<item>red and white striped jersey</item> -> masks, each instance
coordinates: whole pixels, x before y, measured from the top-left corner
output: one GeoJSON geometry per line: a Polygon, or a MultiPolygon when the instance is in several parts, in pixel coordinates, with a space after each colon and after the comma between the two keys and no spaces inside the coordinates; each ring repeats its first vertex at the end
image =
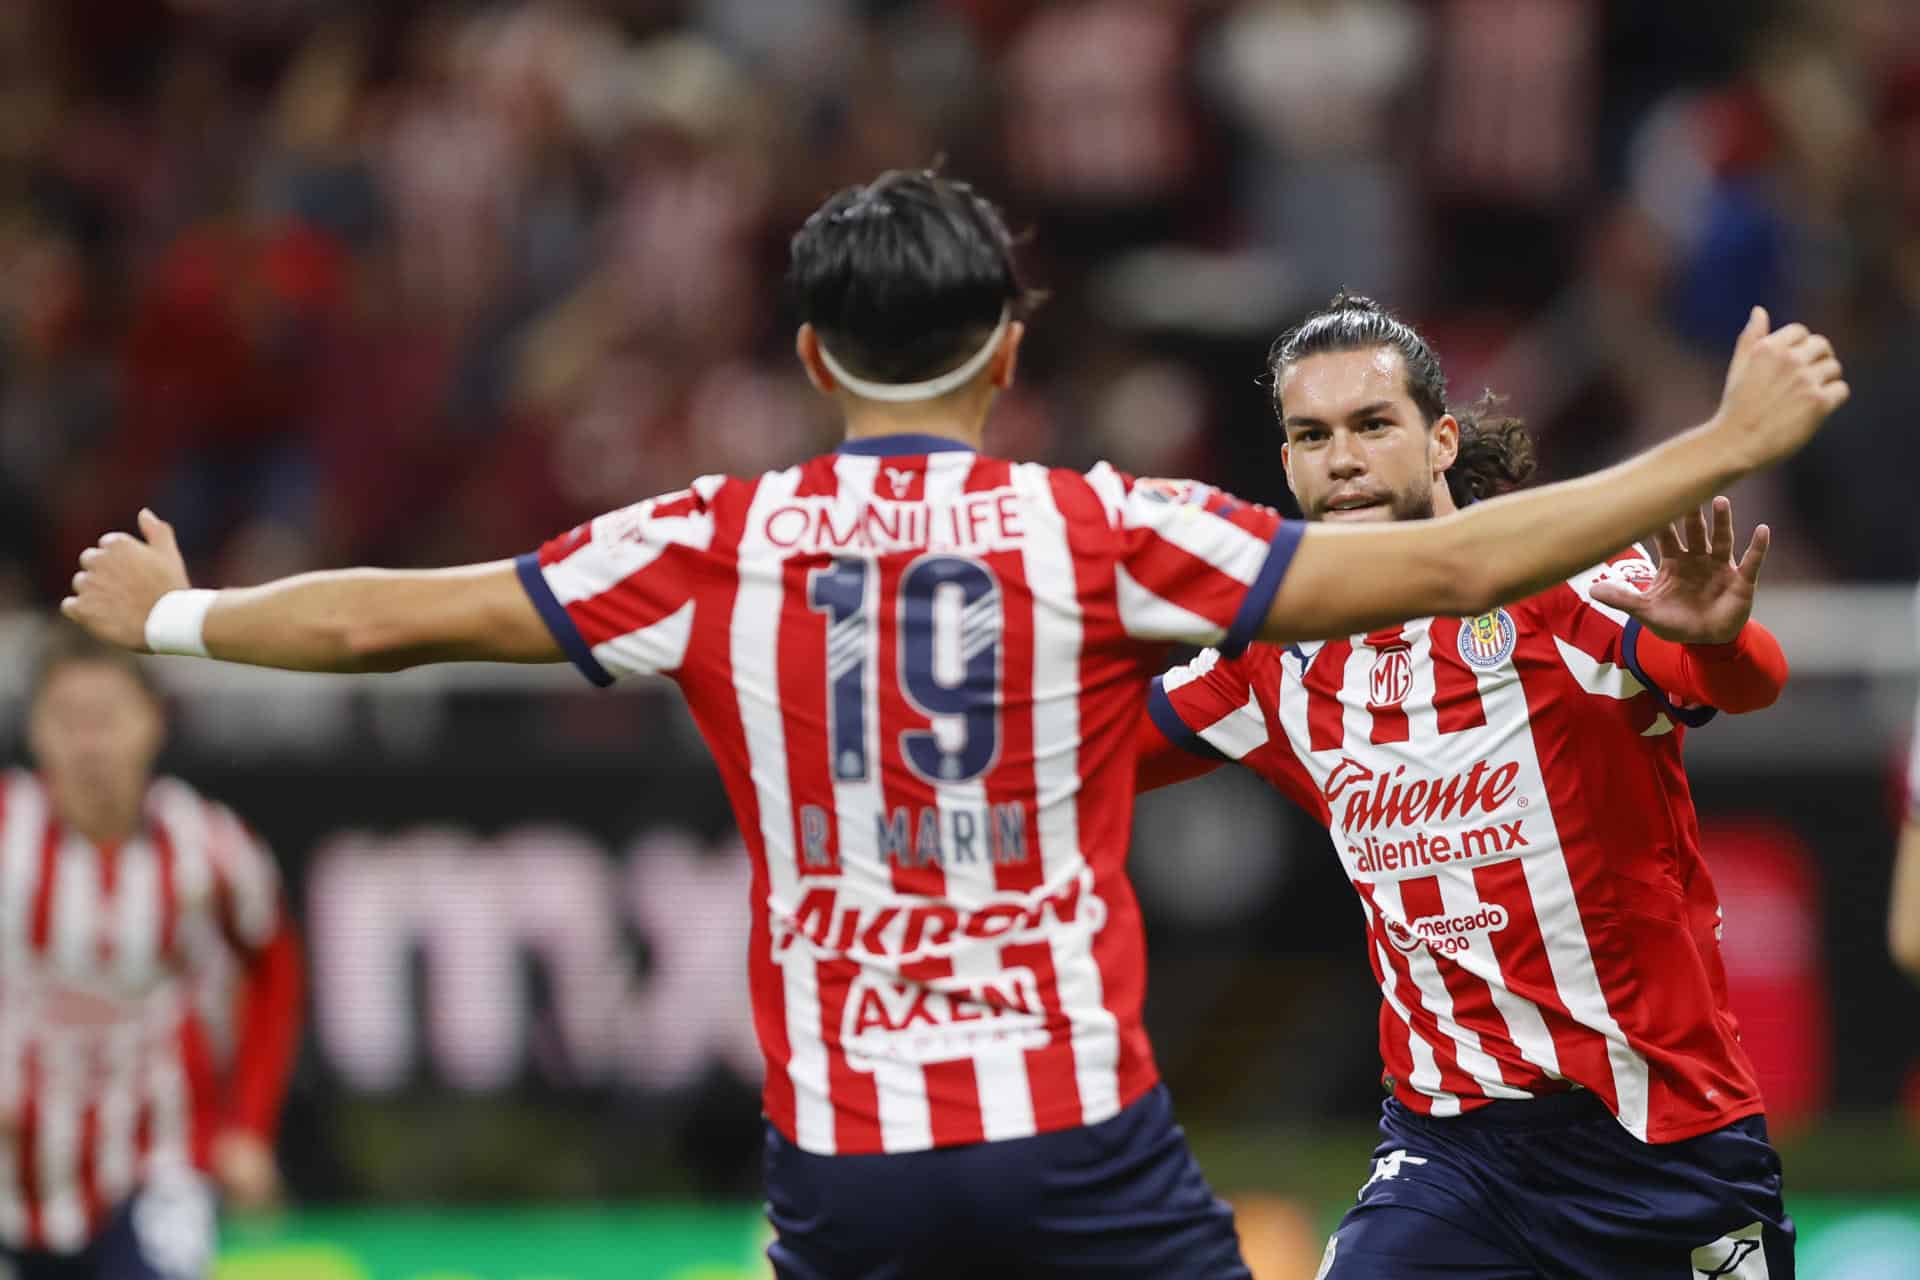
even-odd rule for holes
{"type": "Polygon", "coordinates": [[[1680,749],[1685,725],[1702,723],[1712,711],[1674,707],[1638,668],[1638,624],[1590,598],[1591,583],[1610,576],[1643,585],[1656,571],[1638,547],[1543,594],[1472,619],[1432,618],[1328,644],[1255,647],[1233,661],[1209,652],[1157,681],[1150,710],[1161,731],[1184,747],[1244,762],[1326,825],[1365,914],[1371,961],[1383,995],[1379,1034],[1388,1084],[1400,1102],[1421,1113],[1450,1116],[1492,1101],[1588,1087],[1644,1142],[1678,1141],[1764,1109],[1727,1002],[1717,896],[1702,856],[1680,749]]]}
{"type": "Polygon", "coordinates": [[[519,561],[521,577],[565,652],[595,682],[659,671],[678,681],[717,761],[754,864],[750,983],[766,1063],[765,1112],[783,1134],[810,1153],[884,1153],[1025,1136],[1107,1119],[1157,1081],[1141,1019],[1146,956],[1138,906],[1124,873],[1131,821],[1136,724],[1167,641],[1244,645],[1262,621],[1298,540],[1298,525],[1198,485],[1133,479],[1102,465],[1084,474],[992,459],[935,437],[900,436],[850,443],[838,453],[752,480],[704,477],[689,489],[598,518],[519,561]]]}
{"type": "MultiPolygon", "coordinates": [[[[220,1080],[194,1002],[192,958],[213,930],[250,955],[291,944],[282,919],[277,873],[269,857],[232,812],[168,778],[151,785],[143,829],[116,848],[99,846],[59,822],[41,779],[18,771],[0,779],[0,1245],[67,1254],[83,1248],[119,1204],[154,1172],[204,1163],[212,1133],[219,1125],[239,1125],[263,1134],[271,1132],[288,1068],[297,1010],[284,1008],[276,1047],[237,1060],[233,1079],[220,1080]]],[[[273,995],[291,1005],[281,981],[273,995]]]]}

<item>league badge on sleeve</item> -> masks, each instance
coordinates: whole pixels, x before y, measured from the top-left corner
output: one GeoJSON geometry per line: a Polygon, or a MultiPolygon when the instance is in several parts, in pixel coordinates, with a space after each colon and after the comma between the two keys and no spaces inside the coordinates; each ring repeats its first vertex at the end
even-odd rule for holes
{"type": "Polygon", "coordinates": [[[1497,667],[1513,653],[1517,638],[1517,629],[1511,616],[1504,607],[1463,621],[1459,633],[1458,649],[1461,659],[1474,669],[1489,670],[1497,667]]]}

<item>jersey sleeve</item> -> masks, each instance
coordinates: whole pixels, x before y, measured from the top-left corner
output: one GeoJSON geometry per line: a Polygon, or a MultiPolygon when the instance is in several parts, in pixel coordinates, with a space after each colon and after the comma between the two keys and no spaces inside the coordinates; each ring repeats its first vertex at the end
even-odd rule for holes
{"type": "Polygon", "coordinates": [[[212,805],[209,812],[207,849],[214,876],[216,921],[229,942],[244,955],[258,952],[267,946],[284,927],[284,908],[281,878],[267,845],[244,823],[224,806],[212,805]]]}
{"type": "Polygon", "coordinates": [[[692,626],[697,575],[713,540],[714,515],[708,502],[723,481],[709,476],[685,491],[653,498],[604,515],[555,538],[515,562],[522,583],[562,651],[590,682],[603,687],[627,677],[673,672],[685,662],[692,626]]]}
{"type": "Polygon", "coordinates": [[[1227,657],[1239,654],[1257,636],[1299,542],[1302,527],[1270,510],[1192,481],[1135,478],[1108,471],[1104,482],[1118,491],[1115,512],[1121,544],[1117,573],[1120,620],[1127,633],[1138,639],[1218,646],[1227,657]]]}
{"type": "Polygon", "coordinates": [[[1581,685],[1596,695],[1625,700],[1644,689],[1671,721],[1691,727],[1704,725],[1718,714],[1713,707],[1676,700],[1646,673],[1636,652],[1644,630],[1637,620],[1592,598],[1594,583],[1619,580],[1642,590],[1654,580],[1658,570],[1642,545],[1637,544],[1529,602],[1545,612],[1563,662],[1581,685]]]}
{"type": "Polygon", "coordinates": [[[1199,757],[1242,764],[1318,820],[1325,821],[1326,807],[1322,794],[1279,723],[1279,705],[1283,683],[1291,678],[1279,648],[1259,643],[1232,660],[1208,649],[1188,664],[1170,670],[1154,681],[1149,697],[1149,717],[1167,741],[1199,757]]]}

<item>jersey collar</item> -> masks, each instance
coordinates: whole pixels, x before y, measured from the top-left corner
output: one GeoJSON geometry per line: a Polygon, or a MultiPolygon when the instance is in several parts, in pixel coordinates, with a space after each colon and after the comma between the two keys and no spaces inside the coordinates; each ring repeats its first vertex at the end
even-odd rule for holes
{"type": "Polygon", "coordinates": [[[835,452],[839,454],[884,457],[904,457],[952,451],[974,452],[973,446],[954,439],[924,434],[907,433],[864,438],[844,441],[835,452]]]}

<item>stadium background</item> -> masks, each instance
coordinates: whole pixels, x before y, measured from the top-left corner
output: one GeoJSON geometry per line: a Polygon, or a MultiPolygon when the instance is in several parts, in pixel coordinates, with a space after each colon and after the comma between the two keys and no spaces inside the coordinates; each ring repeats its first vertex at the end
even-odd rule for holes
{"type": "MultiPolygon", "coordinates": [[[[1783,636],[1796,677],[1777,709],[1702,732],[1689,745],[1742,1018],[1765,1077],[1813,1280],[1920,1275],[1920,999],[1887,962],[1882,917],[1916,666],[1910,587],[1920,572],[1920,9],[1905,0],[614,0],[486,5],[399,0],[13,0],[0,6],[0,609],[0,698],[15,760],[25,646],[81,546],[149,501],[173,519],[204,584],[238,584],[322,564],[436,564],[510,555],[592,513],[712,472],[779,465],[831,443],[833,425],[798,375],[778,287],[786,235],[825,192],[888,166],[943,161],[1006,201],[1050,300],[989,438],[1003,453],[1213,479],[1284,507],[1276,434],[1258,376],[1271,337],[1342,284],[1385,298],[1432,336],[1461,399],[1492,385],[1537,427],[1547,474],[1576,474],[1710,412],[1731,338],[1752,301],[1830,332],[1848,360],[1855,399],[1792,466],[1735,490],[1737,517],[1776,529],[1761,613],[1783,636]]],[[[279,1219],[233,1224],[222,1280],[537,1280],[758,1276],[756,1071],[744,986],[745,874],[707,758],[670,688],[591,695],[566,672],[443,670],[376,682],[295,678],[173,662],[174,769],[241,810],[272,839],[294,893],[312,964],[311,1017],[280,1148],[295,1204],[279,1219]]],[[[1348,894],[1317,830],[1251,781],[1229,775],[1143,802],[1134,859],[1152,936],[1150,1027],[1184,1119],[1217,1186],[1235,1195],[1261,1280],[1310,1276],[1324,1229],[1362,1177],[1377,1094],[1373,992],[1348,894]]]]}

